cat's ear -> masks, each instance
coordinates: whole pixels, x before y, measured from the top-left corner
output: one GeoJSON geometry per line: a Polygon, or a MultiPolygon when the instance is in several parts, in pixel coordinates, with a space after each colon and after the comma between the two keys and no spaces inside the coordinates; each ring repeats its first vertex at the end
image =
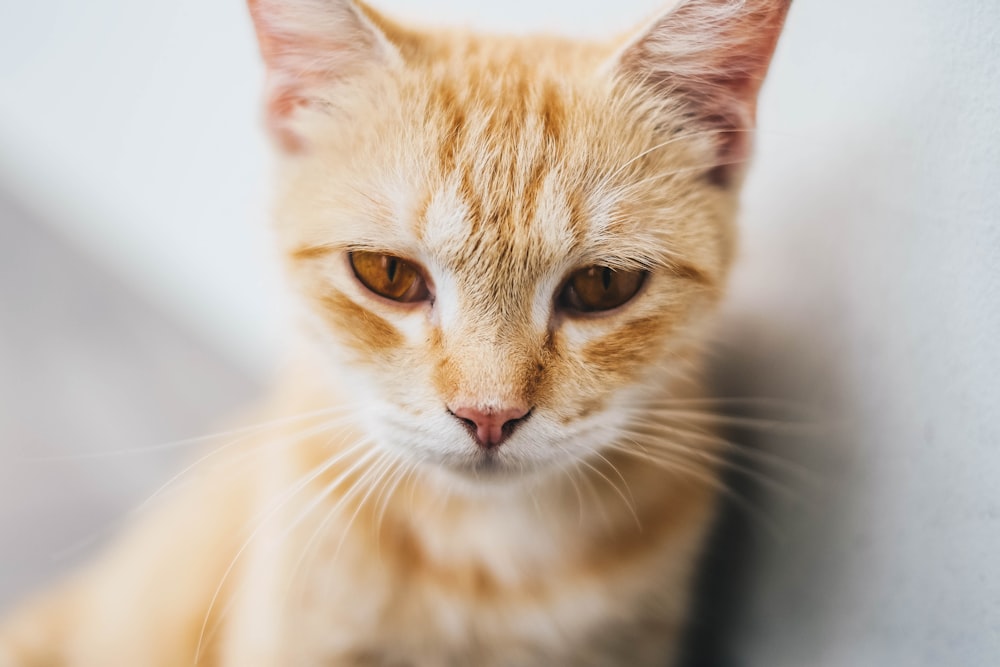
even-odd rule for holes
{"type": "Polygon", "coordinates": [[[268,127],[286,150],[293,151],[301,148],[302,141],[293,128],[294,114],[303,107],[319,104],[321,93],[374,67],[392,67],[401,61],[400,53],[377,22],[381,17],[354,0],[247,0],[267,72],[267,91],[266,114],[268,127]]]}
{"type": "Polygon", "coordinates": [[[615,56],[611,64],[617,74],[643,87],[670,107],[679,102],[685,117],[692,119],[695,129],[714,133],[717,147],[717,165],[707,171],[714,182],[724,185],[730,182],[749,156],[758,93],[770,63],[791,0],[680,0],[679,4],[644,27],[615,56]]]}

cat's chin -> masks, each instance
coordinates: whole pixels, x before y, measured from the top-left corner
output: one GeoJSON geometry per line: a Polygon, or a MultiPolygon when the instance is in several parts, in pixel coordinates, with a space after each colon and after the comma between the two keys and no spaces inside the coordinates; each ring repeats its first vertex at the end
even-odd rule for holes
{"type": "Polygon", "coordinates": [[[424,465],[431,477],[453,492],[479,494],[496,490],[513,490],[537,483],[555,466],[528,462],[485,452],[478,452],[472,455],[445,459],[424,465]]]}

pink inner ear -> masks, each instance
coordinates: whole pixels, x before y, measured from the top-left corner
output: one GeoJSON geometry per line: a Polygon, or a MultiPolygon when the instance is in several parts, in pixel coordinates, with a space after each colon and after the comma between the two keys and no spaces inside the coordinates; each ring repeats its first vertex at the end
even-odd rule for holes
{"type": "Polygon", "coordinates": [[[263,60],[268,70],[269,79],[265,109],[265,117],[268,128],[284,150],[295,153],[303,148],[302,141],[284,122],[299,108],[307,104],[308,100],[304,93],[306,72],[295,66],[295,52],[303,50],[303,44],[295,44],[293,38],[277,27],[282,8],[267,0],[247,0],[255,28],[263,60]]]}
{"type": "Polygon", "coordinates": [[[290,153],[300,152],[305,146],[301,138],[287,126],[286,121],[298,108],[305,106],[308,102],[306,98],[301,95],[297,87],[291,87],[279,88],[275,86],[270,92],[265,111],[266,123],[268,128],[284,150],[290,153]]]}
{"type": "MultiPolygon", "coordinates": [[[[708,171],[708,178],[713,184],[724,187],[732,184],[734,175],[750,157],[752,142],[752,137],[749,129],[744,129],[730,118],[726,118],[720,115],[706,118],[706,124],[713,129],[718,129],[718,135],[714,138],[717,146],[717,164],[708,171]]],[[[753,123],[752,116],[746,124],[747,128],[753,123]]]]}
{"type": "Polygon", "coordinates": [[[736,4],[723,0],[688,0],[661,19],[622,56],[621,65],[626,72],[651,84],[656,93],[686,101],[701,127],[716,132],[718,165],[709,172],[710,180],[721,185],[729,184],[743,162],[749,157],[758,93],[765,76],[791,0],[749,0],[736,4]]]}
{"type": "Polygon", "coordinates": [[[348,78],[364,61],[378,59],[381,55],[379,38],[374,27],[365,23],[350,0],[325,0],[321,2],[297,2],[293,0],[247,0],[269,79],[266,109],[267,125],[284,150],[295,152],[305,147],[303,141],[293,130],[289,121],[298,109],[314,103],[320,90],[341,79],[348,78]]]}
{"type": "Polygon", "coordinates": [[[739,80],[730,79],[713,85],[706,83],[703,88],[688,92],[689,99],[693,100],[700,114],[701,126],[717,133],[713,138],[716,145],[717,165],[708,172],[709,180],[720,187],[732,184],[734,174],[740,171],[744,163],[749,159],[752,145],[752,131],[755,123],[757,96],[760,82],[747,79],[739,80]]]}

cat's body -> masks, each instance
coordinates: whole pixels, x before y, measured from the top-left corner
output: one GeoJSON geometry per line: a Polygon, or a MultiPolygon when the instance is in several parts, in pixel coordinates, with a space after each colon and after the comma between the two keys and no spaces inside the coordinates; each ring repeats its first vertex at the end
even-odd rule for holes
{"type": "Polygon", "coordinates": [[[674,657],[687,619],[693,571],[714,512],[721,442],[707,430],[701,371],[706,323],[722,291],[732,252],[732,226],[753,104],[788,5],[778,0],[690,1],[624,43],[610,46],[544,38],[495,38],[410,31],[346,0],[255,0],[250,3],[271,75],[269,121],[283,153],[277,229],[310,334],[296,369],[287,375],[275,413],[292,419],[247,434],[195,470],[190,484],[168,497],[93,567],[0,629],[0,665],[54,665],[401,666],[665,665],[674,657]]]}

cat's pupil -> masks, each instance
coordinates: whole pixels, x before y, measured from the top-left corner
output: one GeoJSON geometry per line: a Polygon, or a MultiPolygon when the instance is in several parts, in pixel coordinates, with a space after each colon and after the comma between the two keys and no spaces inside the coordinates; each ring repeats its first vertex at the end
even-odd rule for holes
{"type": "Polygon", "coordinates": [[[612,269],[605,267],[602,272],[601,281],[606,292],[609,288],[612,280],[612,269]]]}
{"type": "Polygon", "coordinates": [[[388,258],[386,270],[387,270],[387,275],[390,283],[394,283],[398,268],[398,260],[394,258],[388,258]]]}

